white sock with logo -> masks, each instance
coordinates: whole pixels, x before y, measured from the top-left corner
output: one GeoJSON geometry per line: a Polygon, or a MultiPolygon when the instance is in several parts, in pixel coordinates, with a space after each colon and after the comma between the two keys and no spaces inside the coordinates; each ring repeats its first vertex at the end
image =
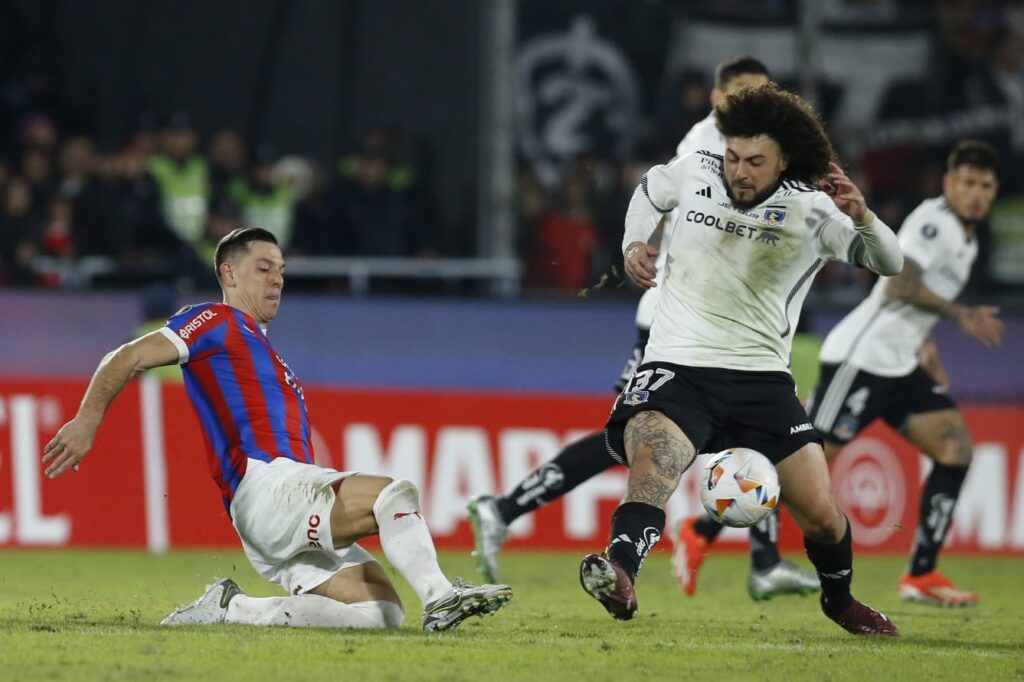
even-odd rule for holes
{"type": "Polygon", "coordinates": [[[373,513],[378,525],[380,541],[386,557],[410,584],[425,605],[434,600],[453,586],[438,567],[436,551],[428,528],[421,514],[418,489],[410,482],[405,480],[395,480],[380,492],[373,506],[373,513]]]}
{"type": "Polygon", "coordinates": [[[283,597],[253,597],[239,593],[231,599],[228,605],[225,622],[237,624],[308,627],[376,629],[399,627],[405,618],[400,606],[390,601],[366,601],[347,604],[320,595],[306,594],[283,597]]]}

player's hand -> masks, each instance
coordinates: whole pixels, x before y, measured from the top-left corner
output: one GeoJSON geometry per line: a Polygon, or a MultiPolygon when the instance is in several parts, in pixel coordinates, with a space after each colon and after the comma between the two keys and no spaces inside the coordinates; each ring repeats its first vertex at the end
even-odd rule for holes
{"type": "Polygon", "coordinates": [[[50,442],[45,447],[42,462],[49,465],[44,473],[51,479],[56,479],[73,468],[77,470],[80,462],[92,446],[96,431],[96,427],[88,424],[76,417],[61,428],[50,442]]]}
{"type": "Polygon", "coordinates": [[[862,226],[871,222],[873,216],[867,208],[865,200],[861,192],[849,178],[838,164],[830,161],[829,165],[830,171],[824,180],[819,183],[819,187],[828,194],[838,209],[852,218],[856,226],[862,226]]]}
{"type": "Polygon", "coordinates": [[[654,280],[657,274],[655,263],[659,250],[642,242],[633,242],[627,248],[624,254],[624,268],[630,279],[641,288],[648,289],[656,287],[654,280]]]}
{"type": "Polygon", "coordinates": [[[958,316],[957,321],[962,329],[988,347],[992,347],[1000,345],[1004,331],[1004,323],[998,318],[999,308],[994,306],[975,306],[964,308],[963,312],[958,316]]]}

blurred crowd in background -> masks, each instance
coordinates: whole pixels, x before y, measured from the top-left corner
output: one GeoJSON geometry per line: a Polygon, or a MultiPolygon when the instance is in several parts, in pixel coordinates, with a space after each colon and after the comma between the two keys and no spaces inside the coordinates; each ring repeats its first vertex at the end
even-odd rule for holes
{"type": "MultiPolygon", "coordinates": [[[[63,287],[133,284],[159,278],[186,276],[197,287],[212,288],[211,256],[217,240],[239,225],[261,226],[275,233],[287,254],[426,258],[465,254],[439,235],[466,232],[465,243],[472,243],[473,224],[443,226],[432,169],[416,151],[425,143],[400,126],[383,126],[364,131],[336,160],[326,163],[276,147],[276,140],[248,140],[238,128],[204,130],[187,110],[142,111],[117,144],[101,146],[91,130],[66,111],[44,51],[6,47],[0,63],[0,286],[63,287]],[[89,256],[103,256],[102,278],[80,276],[89,256]]],[[[515,189],[516,249],[524,264],[526,290],[558,291],[573,295],[616,273],[624,212],[640,176],[651,165],[668,161],[686,130],[708,114],[713,75],[708,69],[681,69],[647,102],[637,141],[627,154],[598,147],[576,156],[555,181],[542,180],[524,154],[518,157],[515,189]]],[[[935,39],[928,78],[895,84],[884,97],[879,124],[995,105],[1024,111],[1024,14],[1016,3],[960,0],[937,3],[839,0],[821,4],[854,22],[882,23],[904,14],[933,27],[935,39]]],[[[894,229],[923,198],[940,194],[944,157],[955,139],[944,134],[931,141],[870,138],[869,131],[830,128],[842,161],[878,213],[894,229]]],[[[1003,153],[1002,197],[1024,196],[1024,134],[1019,121],[971,133],[996,143],[1003,153]]],[[[833,264],[819,277],[819,288],[856,298],[872,284],[866,271],[833,264]]],[[[739,0],[715,4],[718,12],[785,16],[795,3],[739,0]]],[[[829,123],[832,92],[825,81],[817,87],[816,102],[829,123]]],[[[472,215],[473,195],[467,192],[464,215],[472,215]]],[[[983,271],[978,287],[992,286],[983,271]]],[[[781,79],[784,86],[797,89],[798,83],[781,79]]]]}
{"type": "Polygon", "coordinates": [[[343,156],[329,172],[301,155],[281,155],[271,143],[248,143],[237,129],[217,130],[203,140],[185,110],[145,120],[117,149],[99,149],[87,131],[62,130],[59,116],[27,96],[23,109],[11,117],[0,167],[0,283],[44,287],[76,286],[74,264],[89,256],[108,257],[117,267],[106,279],[116,284],[185,275],[198,287],[212,288],[212,255],[218,240],[239,226],[261,226],[273,232],[287,254],[413,257],[432,254],[432,204],[418,186],[415,169],[399,159],[400,137],[391,130],[371,130],[351,154],[343,156]]]}

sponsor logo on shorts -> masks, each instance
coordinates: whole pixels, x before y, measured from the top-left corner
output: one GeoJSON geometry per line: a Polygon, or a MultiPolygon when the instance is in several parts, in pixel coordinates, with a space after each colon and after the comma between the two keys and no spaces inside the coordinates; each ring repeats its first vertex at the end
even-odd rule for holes
{"type": "Polygon", "coordinates": [[[842,441],[847,441],[853,438],[857,433],[859,429],[859,421],[856,417],[850,416],[844,416],[839,418],[833,430],[833,434],[842,441]]]}
{"type": "Polygon", "coordinates": [[[397,521],[405,517],[414,516],[422,520],[422,517],[419,511],[412,511],[410,512],[405,512],[395,513],[393,516],[393,520],[397,521]]]}
{"type": "Polygon", "coordinates": [[[311,514],[308,519],[307,535],[308,545],[312,547],[322,547],[318,537],[318,527],[321,523],[321,517],[317,514],[311,514]]]}
{"type": "Polygon", "coordinates": [[[813,430],[813,425],[809,422],[791,427],[790,431],[790,435],[796,434],[813,430]]]}
{"type": "Polygon", "coordinates": [[[623,405],[636,406],[647,402],[649,398],[649,391],[645,390],[636,390],[626,393],[623,397],[623,405]]]}
{"type": "Polygon", "coordinates": [[[192,320],[178,331],[179,336],[184,340],[188,340],[195,331],[202,327],[204,323],[209,321],[216,317],[217,313],[207,309],[202,311],[192,320]]]}

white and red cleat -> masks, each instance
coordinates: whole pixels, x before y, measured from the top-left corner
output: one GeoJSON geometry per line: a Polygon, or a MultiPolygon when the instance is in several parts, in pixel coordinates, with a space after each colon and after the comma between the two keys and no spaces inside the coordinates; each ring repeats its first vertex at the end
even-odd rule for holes
{"type": "Polygon", "coordinates": [[[905,574],[901,579],[899,585],[899,595],[903,600],[945,607],[960,607],[973,606],[978,603],[978,596],[973,593],[960,590],[947,578],[936,569],[930,572],[919,576],[905,574]]]}

